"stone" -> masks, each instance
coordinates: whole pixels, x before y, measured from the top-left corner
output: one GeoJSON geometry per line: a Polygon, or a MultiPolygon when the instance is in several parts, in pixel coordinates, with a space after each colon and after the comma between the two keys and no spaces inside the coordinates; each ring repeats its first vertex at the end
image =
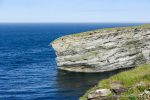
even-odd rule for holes
{"type": "Polygon", "coordinates": [[[114,94],[115,93],[117,95],[118,95],[126,91],[128,89],[124,88],[123,87],[121,84],[122,83],[116,82],[112,82],[110,85],[110,87],[114,94]]]}
{"type": "Polygon", "coordinates": [[[111,93],[110,89],[99,89],[93,92],[88,95],[88,99],[91,99],[101,97],[105,97],[111,94],[111,93]]]}
{"type": "Polygon", "coordinates": [[[150,100],[150,91],[146,90],[142,93],[140,95],[139,93],[138,99],[141,100],[150,100]]]}
{"type": "Polygon", "coordinates": [[[126,89],[121,87],[119,88],[112,89],[113,92],[117,95],[118,95],[128,90],[126,89]]]}
{"type": "Polygon", "coordinates": [[[99,72],[110,71],[118,69],[129,68],[133,67],[147,63],[150,63],[150,25],[148,24],[149,25],[145,25],[130,27],[117,28],[107,29],[103,29],[86,32],[64,36],[59,38],[51,43],[51,44],[55,51],[57,56],[56,60],[58,67],[58,69],[75,72],[99,72]]]}

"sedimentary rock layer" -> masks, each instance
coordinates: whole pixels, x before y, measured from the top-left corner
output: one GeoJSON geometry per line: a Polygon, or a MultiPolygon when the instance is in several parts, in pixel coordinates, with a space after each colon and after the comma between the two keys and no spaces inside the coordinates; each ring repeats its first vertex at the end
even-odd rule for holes
{"type": "Polygon", "coordinates": [[[101,72],[114,70],[124,68],[134,67],[138,65],[144,64],[150,62],[150,25],[142,25],[140,26],[129,27],[113,28],[103,29],[86,32],[70,35],[64,36],[56,40],[51,43],[56,53],[57,57],[56,59],[57,63],[59,69],[76,72],[101,72]]]}

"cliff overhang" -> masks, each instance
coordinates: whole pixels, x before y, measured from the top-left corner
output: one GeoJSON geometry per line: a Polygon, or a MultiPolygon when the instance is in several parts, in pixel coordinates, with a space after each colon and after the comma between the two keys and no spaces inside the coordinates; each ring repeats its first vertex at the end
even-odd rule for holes
{"type": "Polygon", "coordinates": [[[95,30],[81,33],[64,36],[59,38],[51,43],[51,44],[54,49],[57,56],[56,60],[58,67],[58,69],[69,71],[78,72],[99,72],[110,71],[123,68],[128,68],[133,67],[147,63],[150,63],[150,24],[145,24],[147,25],[144,25],[128,27],[112,28],[95,30]]]}

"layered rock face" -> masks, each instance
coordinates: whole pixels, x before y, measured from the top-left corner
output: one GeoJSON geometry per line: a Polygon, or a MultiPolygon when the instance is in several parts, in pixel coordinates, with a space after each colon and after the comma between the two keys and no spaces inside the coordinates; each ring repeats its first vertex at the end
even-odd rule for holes
{"type": "Polygon", "coordinates": [[[103,29],[86,32],[82,33],[65,36],[62,37],[58,39],[51,43],[56,53],[57,57],[56,59],[57,63],[59,69],[76,72],[101,72],[114,70],[124,68],[134,67],[141,64],[150,63],[150,25],[142,25],[140,26],[129,27],[115,28],[103,29]]]}

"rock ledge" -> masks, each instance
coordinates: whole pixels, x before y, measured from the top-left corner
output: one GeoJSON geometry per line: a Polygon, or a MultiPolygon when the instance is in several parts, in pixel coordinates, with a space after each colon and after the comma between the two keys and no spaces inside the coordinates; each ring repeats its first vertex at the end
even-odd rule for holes
{"type": "Polygon", "coordinates": [[[51,43],[56,53],[57,57],[56,59],[57,63],[59,69],[76,72],[101,72],[114,70],[124,68],[128,68],[133,67],[150,62],[150,25],[140,25],[142,26],[127,27],[117,28],[103,29],[86,32],[83,33],[64,36],[58,39],[51,43]]]}

